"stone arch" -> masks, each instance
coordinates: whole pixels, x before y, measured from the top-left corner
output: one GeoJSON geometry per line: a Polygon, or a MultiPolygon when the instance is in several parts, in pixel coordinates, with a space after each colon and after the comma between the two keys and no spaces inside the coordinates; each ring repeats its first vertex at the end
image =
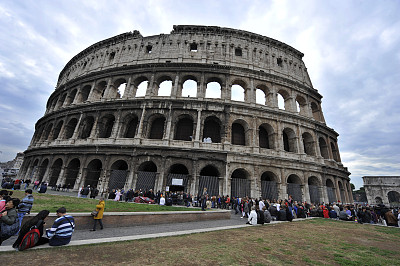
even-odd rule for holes
{"type": "Polygon", "coordinates": [[[324,137],[319,137],[319,145],[321,156],[325,159],[329,159],[329,153],[327,144],[324,137]]]}
{"type": "Polygon", "coordinates": [[[53,164],[51,168],[50,174],[49,185],[50,186],[56,186],[58,181],[61,170],[62,169],[63,161],[61,158],[58,158],[53,164]]]}
{"type": "Polygon", "coordinates": [[[304,132],[302,135],[302,140],[304,149],[304,153],[311,156],[316,156],[315,147],[314,143],[315,143],[313,138],[311,134],[307,132],[304,132]]]}
{"type": "Polygon", "coordinates": [[[174,84],[173,80],[170,76],[164,75],[160,77],[159,77],[156,82],[157,86],[156,87],[156,91],[155,95],[160,96],[170,96],[172,95],[172,91],[174,84]]]}
{"type": "Polygon", "coordinates": [[[77,93],[77,89],[76,88],[72,90],[68,95],[66,100],[66,104],[65,105],[67,106],[71,105],[74,101],[77,93]]]}
{"type": "Polygon", "coordinates": [[[67,94],[68,93],[63,93],[65,94],[62,94],[58,101],[56,105],[55,110],[57,110],[63,107],[67,94]]]}
{"type": "Polygon", "coordinates": [[[278,107],[279,109],[289,111],[290,109],[290,95],[288,91],[284,89],[279,89],[277,93],[278,95],[278,107]],[[280,96],[283,102],[281,106],[281,101],[279,100],[279,96],[280,96]]]}
{"type": "Polygon", "coordinates": [[[297,95],[296,100],[296,110],[299,114],[303,116],[307,116],[308,113],[307,110],[308,107],[307,102],[303,96],[297,95]]]}
{"type": "Polygon", "coordinates": [[[322,118],[322,115],[319,104],[318,105],[315,101],[311,102],[311,108],[312,114],[314,119],[321,122],[324,122],[322,118]]]}
{"type": "Polygon", "coordinates": [[[332,140],[330,140],[330,144],[333,157],[333,158],[336,162],[340,162],[339,153],[336,147],[337,147],[336,145],[336,141],[332,140]]]}
{"type": "Polygon", "coordinates": [[[151,139],[163,139],[164,135],[164,131],[165,123],[166,119],[164,115],[158,114],[154,114],[154,115],[150,117],[149,122],[150,128],[149,126],[148,138],[151,139]]]}
{"type": "Polygon", "coordinates": [[[114,81],[113,86],[115,89],[115,97],[111,97],[114,98],[122,98],[124,95],[126,91],[127,81],[125,78],[119,78],[114,81]]]}
{"type": "Polygon", "coordinates": [[[64,137],[65,139],[69,139],[73,137],[74,132],[78,122],[79,121],[75,118],[71,118],[67,124],[64,131],[64,137]]]}
{"type": "Polygon", "coordinates": [[[98,137],[101,138],[110,138],[111,136],[115,120],[115,119],[114,115],[110,114],[106,114],[99,119],[98,126],[98,137]]]}
{"type": "Polygon", "coordinates": [[[61,121],[59,121],[53,131],[53,133],[51,137],[51,140],[56,140],[59,136],[59,134],[63,125],[63,121],[64,122],[62,119],[61,121]]]}
{"type": "Polygon", "coordinates": [[[135,91],[131,94],[135,97],[142,97],[146,95],[149,83],[149,78],[145,76],[140,76],[136,78],[132,84],[134,85],[135,91]]]}
{"type": "Polygon", "coordinates": [[[216,196],[220,194],[219,189],[219,178],[220,174],[218,170],[214,165],[210,164],[207,165],[201,169],[199,179],[198,194],[199,196],[203,192],[204,188],[207,188],[207,191],[210,196],[216,196]]]}
{"type": "Polygon", "coordinates": [[[242,168],[238,168],[233,171],[231,177],[231,196],[234,197],[240,197],[242,198],[247,196],[251,196],[251,182],[249,178],[249,174],[246,170],[242,168]]]}
{"type": "Polygon", "coordinates": [[[204,123],[203,132],[202,138],[204,139],[209,137],[213,143],[221,143],[221,126],[222,124],[220,119],[215,116],[209,116],[205,119],[204,123]]]}
{"type": "Polygon", "coordinates": [[[92,99],[96,101],[101,100],[101,98],[105,97],[105,93],[107,86],[107,82],[104,80],[100,81],[95,85],[95,86],[92,93],[92,99]]]}
{"type": "Polygon", "coordinates": [[[154,189],[157,175],[157,168],[156,164],[152,161],[145,161],[139,165],[137,172],[137,179],[136,183],[135,190],[139,190],[146,191],[152,189],[154,189]]]}
{"type": "Polygon", "coordinates": [[[261,195],[263,199],[276,200],[278,199],[278,189],[277,185],[278,177],[273,172],[269,171],[265,171],[261,176],[261,195]]]}
{"type": "Polygon", "coordinates": [[[340,194],[340,199],[342,203],[345,203],[346,201],[345,194],[345,190],[343,185],[341,181],[338,181],[338,185],[340,194]]]}
{"type": "Polygon", "coordinates": [[[283,143],[284,151],[296,153],[297,152],[297,137],[295,132],[293,129],[286,127],[285,127],[282,133],[283,137],[283,143]]]}
{"type": "Polygon", "coordinates": [[[136,132],[139,121],[138,122],[138,117],[134,114],[129,114],[125,116],[122,133],[122,137],[125,138],[133,138],[136,136],[136,132]]]}
{"type": "Polygon", "coordinates": [[[387,195],[388,199],[388,200],[390,207],[399,207],[400,205],[400,193],[396,191],[389,191],[387,195]]]}
{"type": "Polygon", "coordinates": [[[80,96],[81,96],[80,99],[80,103],[82,103],[88,100],[89,95],[91,91],[91,87],[90,85],[86,85],[81,89],[80,96]]]}
{"type": "Polygon", "coordinates": [[[43,141],[49,140],[50,132],[52,131],[53,127],[53,123],[49,123],[51,124],[48,124],[46,128],[43,132],[43,135],[41,139],[43,141]]]}
{"type": "Polygon", "coordinates": [[[295,174],[292,174],[288,176],[287,181],[287,195],[289,198],[290,194],[294,200],[300,202],[302,202],[303,195],[302,190],[302,182],[300,178],[300,177],[295,174]]]}
{"type": "Polygon", "coordinates": [[[237,119],[239,120],[235,120],[232,124],[231,135],[231,142],[233,145],[237,145],[248,146],[250,142],[247,132],[249,128],[247,122],[241,119],[237,119]]]}
{"type": "Polygon", "coordinates": [[[380,197],[375,197],[375,203],[376,205],[380,205],[383,204],[383,199],[380,197]]]}
{"type": "Polygon", "coordinates": [[[328,197],[328,199],[329,203],[336,202],[337,200],[335,190],[334,182],[330,179],[328,178],[326,181],[326,186],[328,197]]]}
{"type": "Polygon", "coordinates": [[[88,116],[82,121],[81,126],[80,139],[86,139],[90,137],[91,133],[94,123],[94,117],[92,116],[88,116]]]}
{"type": "Polygon", "coordinates": [[[308,185],[310,198],[310,202],[313,204],[317,204],[321,203],[321,195],[319,187],[321,186],[321,183],[319,179],[315,176],[310,176],[308,179],[308,185]]]}
{"type": "Polygon", "coordinates": [[[110,175],[108,184],[108,188],[111,189],[121,189],[125,187],[126,179],[128,175],[128,165],[125,160],[117,160],[111,165],[110,170],[110,175]]]}
{"type": "Polygon", "coordinates": [[[193,137],[193,118],[189,115],[181,115],[178,119],[178,120],[175,127],[175,134],[174,139],[177,140],[191,141],[193,137]]]}
{"type": "Polygon", "coordinates": [[[175,163],[170,166],[168,172],[167,181],[166,186],[169,186],[171,192],[172,191],[185,191],[185,193],[188,189],[189,177],[189,172],[188,168],[185,164],[181,163],[175,163]]]}
{"type": "Polygon", "coordinates": [[[66,170],[66,175],[65,184],[66,184],[68,188],[73,188],[78,176],[80,169],[80,160],[77,158],[73,158],[68,164],[66,170]]]}
{"type": "Polygon", "coordinates": [[[246,91],[247,85],[243,80],[234,80],[231,85],[231,99],[237,101],[242,101],[242,102],[246,101],[247,97],[246,98],[247,89],[246,91]]]}
{"type": "Polygon", "coordinates": [[[255,87],[256,89],[256,103],[259,104],[265,105],[269,105],[269,96],[270,92],[267,86],[260,84],[255,87]]]}
{"type": "Polygon", "coordinates": [[[192,75],[187,75],[182,78],[182,87],[179,94],[181,97],[196,97],[197,95],[197,93],[198,81],[196,77],[192,75]]]}
{"type": "Polygon", "coordinates": [[[206,86],[205,98],[214,98],[221,99],[222,97],[222,81],[218,78],[211,78],[207,81],[206,86]]]}
{"type": "Polygon", "coordinates": [[[259,126],[259,147],[269,149],[275,149],[274,136],[275,135],[273,127],[269,124],[268,123],[264,123],[259,126]]]}
{"type": "Polygon", "coordinates": [[[43,160],[39,168],[38,175],[38,176],[37,180],[42,181],[47,169],[49,162],[50,161],[46,158],[47,159],[43,160]]]}
{"type": "Polygon", "coordinates": [[[102,162],[98,159],[92,159],[87,166],[86,171],[86,175],[84,185],[85,187],[89,185],[92,187],[97,187],[101,173],[102,169],[102,162]]]}

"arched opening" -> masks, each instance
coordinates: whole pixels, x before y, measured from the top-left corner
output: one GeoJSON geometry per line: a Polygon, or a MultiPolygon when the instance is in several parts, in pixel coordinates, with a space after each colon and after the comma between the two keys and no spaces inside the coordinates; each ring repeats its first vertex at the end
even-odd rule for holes
{"type": "Polygon", "coordinates": [[[128,116],[126,120],[125,132],[123,136],[125,138],[134,138],[136,134],[136,131],[138,123],[138,118],[136,117],[128,116]]]}
{"type": "Polygon", "coordinates": [[[288,152],[292,152],[296,153],[297,151],[297,138],[295,132],[290,128],[285,128],[283,131],[283,138],[284,150],[288,152]]]}
{"type": "Polygon", "coordinates": [[[87,117],[86,117],[82,123],[81,131],[80,135],[80,139],[86,139],[90,137],[91,131],[93,127],[94,122],[94,118],[91,116],[87,117]]]}
{"type": "Polygon", "coordinates": [[[396,206],[396,208],[400,206],[400,193],[395,191],[389,191],[387,197],[388,195],[388,198],[389,204],[391,208],[395,208],[396,206]]]}
{"type": "Polygon", "coordinates": [[[262,148],[270,149],[274,149],[275,148],[274,141],[274,131],[271,125],[267,124],[263,124],[259,126],[259,146],[262,148]]]}
{"type": "Polygon", "coordinates": [[[144,97],[146,94],[147,89],[148,85],[148,81],[146,80],[142,81],[141,81],[139,85],[138,84],[137,89],[135,97],[144,97]]]}
{"type": "Polygon", "coordinates": [[[117,98],[121,98],[125,95],[127,83],[126,80],[122,79],[121,80],[117,80],[116,84],[115,85],[117,89],[117,98]]]}
{"type": "Polygon", "coordinates": [[[324,138],[322,137],[320,137],[319,140],[319,144],[321,156],[325,159],[329,159],[328,147],[324,138]]]}
{"type": "Polygon", "coordinates": [[[135,190],[138,190],[147,191],[151,189],[154,189],[157,173],[157,167],[152,161],[148,161],[141,164],[138,169],[136,186],[135,190]]]}
{"type": "Polygon", "coordinates": [[[338,181],[338,185],[340,193],[340,199],[342,203],[345,203],[346,202],[345,193],[344,187],[340,181],[338,181]]]}
{"type": "Polygon", "coordinates": [[[175,135],[174,139],[177,140],[191,141],[193,137],[193,120],[190,118],[192,117],[184,117],[180,119],[179,120],[176,125],[175,131],[175,135]]]}
{"type": "Polygon", "coordinates": [[[114,124],[115,118],[113,115],[109,114],[110,115],[106,115],[101,118],[98,124],[99,132],[99,138],[108,138],[111,136],[114,124]]]}
{"type": "Polygon", "coordinates": [[[331,141],[330,143],[332,152],[333,158],[336,162],[340,162],[340,160],[338,154],[338,150],[336,148],[336,142],[331,141]]]}
{"type": "Polygon", "coordinates": [[[234,197],[238,197],[242,198],[247,196],[251,197],[251,182],[252,181],[248,180],[248,175],[249,176],[246,170],[240,168],[240,169],[235,169],[231,176],[231,196],[234,197]]]}
{"type": "Polygon", "coordinates": [[[302,191],[301,184],[302,184],[301,180],[297,175],[293,174],[292,174],[288,177],[287,182],[287,191],[288,197],[291,195],[294,201],[302,202],[302,191]]]}
{"type": "Polygon", "coordinates": [[[205,187],[206,189],[207,187],[207,193],[211,196],[215,196],[219,195],[219,176],[220,176],[219,172],[215,166],[211,165],[207,165],[200,171],[199,184],[198,191],[198,195],[201,195],[205,187]]]}
{"type": "Polygon", "coordinates": [[[209,82],[206,87],[206,91],[205,96],[207,98],[221,98],[221,84],[219,82],[213,81],[214,82],[209,82]]]}
{"type": "Polygon", "coordinates": [[[73,89],[67,97],[66,102],[66,106],[67,106],[71,105],[74,101],[77,93],[77,89],[74,89],[74,91],[73,89]]]}
{"type": "Polygon", "coordinates": [[[160,83],[159,84],[158,92],[158,96],[171,96],[172,88],[172,80],[170,79],[166,80],[165,80],[160,83]]]}
{"type": "Polygon", "coordinates": [[[263,199],[276,200],[278,199],[278,195],[277,182],[276,183],[277,178],[275,174],[273,172],[267,171],[261,175],[261,194],[263,199]]]}
{"type": "Polygon", "coordinates": [[[196,97],[197,95],[197,83],[195,80],[189,79],[183,83],[182,90],[182,97],[196,97]]]}
{"type": "Polygon", "coordinates": [[[328,197],[329,204],[330,203],[336,202],[336,196],[334,184],[332,181],[333,180],[327,179],[326,182],[326,186],[328,197]]]}
{"type": "Polygon", "coordinates": [[[52,123],[48,125],[43,133],[42,141],[45,141],[49,139],[50,132],[52,131],[53,125],[52,123]]]}
{"type": "Polygon", "coordinates": [[[306,116],[307,112],[307,103],[305,99],[301,96],[297,96],[296,99],[296,111],[301,115],[306,116]]]}
{"type": "Polygon", "coordinates": [[[189,179],[189,174],[188,170],[185,165],[181,164],[175,164],[173,165],[172,165],[168,174],[167,180],[167,184],[165,185],[169,186],[169,188],[171,192],[180,191],[186,191],[189,179]]]}
{"type": "Polygon", "coordinates": [[[107,87],[107,82],[105,81],[100,81],[96,86],[93,92],[93,100],[99,100],[104,97],[105,91],[107,87]]]}
{"type": "Polygon", "coordinates": [[[121,189],[125,187],[126,178],[128,175],[128,167],[127,163],[123,160],[118,160],[112,164],[111,169],[108,187],[110,190],[115,189],[121,189]]]}
{"type": "Polygon", "coordinates": [[[375,204],[378,205],[382,205],[383,203],[383,201],[381,197],[376,197],[375,200],[375,204]]]}
{"type": "Polygon", "coordinates": [[[38,179],[41,183],[42,182],[45,172],[46,172],[49,161],[48,159],[45,159],[42,163],[39,168],[38,175],[37,181],[38,179]]]}
{"type": "Polygon", "coordinates": [[[57,185],[57,182],[59,178],[59,174],[60,174],[63,162],[62,159],[58,158],[53,164],[50,170],[51,170],[50,175],[49,186],[53,186],[52,187],[57,185]]]}
{"type": "Polygon", "coordinates": [[[317,177],[313,176],[312,176],[308,178],[308,184],[309,190],[310,200],[312,204],[317,204],[321,203],[320,197],[320,193],[319,188],[320,183],[317,177]]]}
{"type": "Polygon", "coordinates": [[[315,102],[311,102],[311,106],[313,117],[315,120],[320,121],[321,121],[320,115],[320,111],[318,106],[315,102]]]}
{"type": "Polygon", "coordinates": [[[235,84],[231,86],[231,99],[235,101],[242,101],[242,103],[245,99],[245,90],[241,85],[235,84]]]}
{"type": "Polygon", "coordinates": [[[149,139],[162,139],[164,135],[164,131],[165,117],[157,117],[152,121],[151,126],[149,137],[149,139]]]}
{"type": "Polygon", "coordinates": [[[304,146],[304,153],[308,154],[307,155],[313,156],[317,155],[315,153],[314,142],[313,138],[311,134],[307,132],[306,132],[302,134],[303,148],[304,146]]]}
{"type": "Polygon", "coordinates": [[[81,91],[81,101],[82,103],[88,100],[88,96],[89,96],[91,90],[91,86],[89,85],[87,85],[83,87],[81,91]]]}
{"type": "Polygon", "coordinates": [[[256,103],[259,104],[263,105],[267,105],[267,98],[266,89],[262,87],[257,87],[256,90],[256,103]]]}
{"type": "Polygon", "coordinates": [[[76,118],[72,118],[68,123],[65,128],[65,135],[64,133],[65,139],[69,139],[72,138],[73,135],[78,121],[76,118]]]}
{"type": "Polygon", "coordinates": [[[80,162],[79,159],[75,158],[76,159],[71,160],[67,167],[66,172],[66,179],[65,183],[67,186],[67,188],[73,188],[79,173],[80,166],[80,162]]]}
{"type": "Polygon", "coordinates": [[[63,124],[63,121],[60,121],[56,126],[53,131],[52,137],[51,140],[56,140],[58,137],[63,124]]]}
{"type": "Polygon", "coordinates": [[[278,108],[282,110],[285,110],[285,100],[283,96],[279,93],[277,94],[278,102],[278,108]]]}
{"type": "Polygon", "coordinates": [[[66,98],[67,94],[66,93],[64,94],[60,97],[55,109],[58,109],[62,107],[66,98]]]}
{"type": "Polygon", "coordinates": [[[100,176],[102,168],[102,164],[100,160],[98,159],[94,159],[88,164],[87,168],[85,181],[84,185],[85,187],[89,185],[92,187],[97,187],[97,186],[100,176]]]}
{"type": "Polygon", "coordinates": [[[241,124],[237,123],[233,123],[232,126],[232,130],[231,143],[234,145],[241,145],[245,146],[246,145],[246,141],[245,130],[243,126],[241,124]]]}
{"type": "Polygon", "coordinates": [[[212,116],[213,117],[208,117],[205,119],[203,131],[203,140],[206,139],[210,138],[212,143],[221,143],[221,124],[220,120],[216,117],[212,116]]]}

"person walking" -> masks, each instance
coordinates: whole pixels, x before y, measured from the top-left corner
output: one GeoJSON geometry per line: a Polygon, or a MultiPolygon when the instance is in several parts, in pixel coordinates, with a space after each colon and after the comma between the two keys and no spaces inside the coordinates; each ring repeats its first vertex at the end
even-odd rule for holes
{"type": "Polygon", "coordinates": [[[93,229],[89,230],[92,231],[96,231],[96,227],[98,221],[99,222],[100,228],[102,231],[103,229],[103,222],[102,224],[103,215],[105,207],[105,202],[103,197],[101,197],[98,204],[96,206],[97,215],[93,217],[94,219],[94,224],[93,229]]]}
{"type": "Polygon", "coordinates": [[[208,197],[207,188],[205,188],[204,187],[203,192],[201,197],[202,203],[201,202],[202,211],[205,211],[207,199],[208,197]]]}

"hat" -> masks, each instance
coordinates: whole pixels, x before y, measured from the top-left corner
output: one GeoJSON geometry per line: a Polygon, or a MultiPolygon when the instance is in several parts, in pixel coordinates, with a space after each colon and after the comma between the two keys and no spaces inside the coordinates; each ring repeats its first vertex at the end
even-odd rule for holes
{"type": "Polygon", "coordinates": [[[58,208],[56,212],[59,213],[66,213],[66,208],[64,207],[60,207],[59,210],[58,208]]]}

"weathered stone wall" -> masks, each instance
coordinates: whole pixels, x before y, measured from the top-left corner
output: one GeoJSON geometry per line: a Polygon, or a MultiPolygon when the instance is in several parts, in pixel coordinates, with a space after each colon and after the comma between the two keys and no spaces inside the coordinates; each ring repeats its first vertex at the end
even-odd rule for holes
{"type": "Polygon", "coordinates": [[[279,198],[288,198],[287,183],[300,185],[302,200],[310,201],[310,185],[317,187],[319,202],[337,201],[352,202],[348,171],[341,163],[337,141],[338,133],[326,126],[321,106],[321,95],[312,87],[300,52],[289,46],[273,39],[243,31],[216,27],[192,26],[175,26],[171,34],[143,37],[137,32],[123,34],[97,43],[75,56],[61,72],[56,89],[48,101],[46,113],[36,124],[36,130],[26,154],[20,177],[37,179],[59,184],[70,183],[75,189],[88,184],[95,185],[101,190],[108,188],[114,172],[125,171],[124,188],[137,188],[140,172],[155,172],[154,190],[164,190],[169,185],[171,173],[185,175],[184,190],[196,195],[201,188],[199,176],[211,176],[217,178],[218,193],[226,195],[234,192],[243,197],[243,184],[239,193],[231,187],[233,181],[247,182],[251,189],[250,196],[258,197],[263,194],[262,181],[275,181],[279,198]],[[195,95],[184,95],[185,83],[188,79],[196,83],[195,95]],[[159,96],[160,84],[167,80],[171,84],[169,96],[159,96]],[[207,97],[212,83],[218,84],[219,97],[207,97]],[[243,90],[242,100],[232,100],[232,91],[234,87],[243,90]],[[137,95],[144,81],[147,86],[143,95],[137,95]],[[279,94],[283,99],[284,107],[279,108],[278,99],[279,94]],[[212,144],[203,140],[213,134],[212,144]],[[126,85],[123,94],[120,88],[121,83],[126,85]]]}
{"type": "Polygon", "coordinates": [[[388,206],[391,205],[399,207],[400,205],[400,176],[364,176],[363,179],[364,186],[367,198],[369,204],[374,205],[383,204],[388,206]],[[391,192],[392,196],[389,195],[391,192]]]}

